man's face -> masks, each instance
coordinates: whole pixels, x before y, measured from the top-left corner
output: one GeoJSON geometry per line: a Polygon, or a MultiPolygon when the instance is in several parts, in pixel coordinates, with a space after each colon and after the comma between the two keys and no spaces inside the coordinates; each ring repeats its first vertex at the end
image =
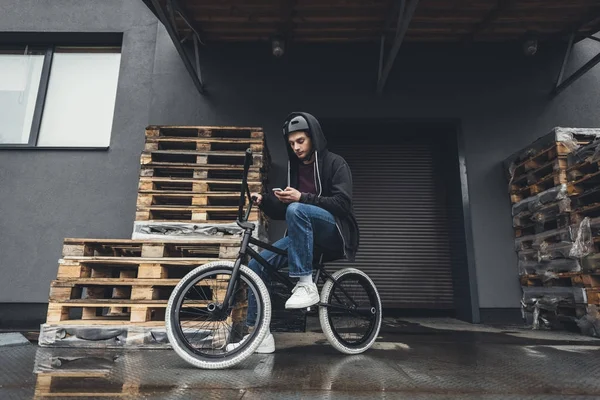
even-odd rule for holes
{"type": "Polygon", "coordinates": [[[288,142],[294,152],[299,160],[303,161],[307,160],[307,157],[310,157],[312,148],[312,142],[311,140],[304,131],[296,131],[298,132],[293,132],[288,135],[288,142]]]}

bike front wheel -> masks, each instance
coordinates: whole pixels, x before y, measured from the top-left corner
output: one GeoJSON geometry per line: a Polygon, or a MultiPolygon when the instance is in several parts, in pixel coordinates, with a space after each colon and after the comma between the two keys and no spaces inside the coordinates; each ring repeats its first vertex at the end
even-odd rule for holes
{"type": "Polygon", "coordinates": [[[320,324],[325,335],[332,346],[341,352],[347,354],[358,354],[362,353],[371,347],[377,338],[381,326],[382,318],[381,301],[377,290],[371,279],[362,271],[352,268],[347,268],[335,272],[332,276],[334,280],[329,279],[324,285],[321,294],[321,301],[322,305],[319,310],[320,324]]]}
{"type": "Polygon", "coordinates": [[[246,266],[240,266],[240,274],[233,294],[234,301],[231,307],[223,304],[225,295],[232,276],[234,266],[234,262],[218,261],[197,267],[185,276],[174,289],[169,299],[165,315],[167,336],[173,348],[179,356],[189,363],[197,367],[207,369],[220,369],[232,367],[250,356],[258,347],[267,333],[271,317],[271,305],[268,291],[262,279],[246,266]],[[246,321],[235,320],[239,310],[245,306],[248,291],[253,293],[257,303],[257,315],[255,328],[242,344],[230,350],[226,349],[228,344],[241,341],[244,335],[243,329],[246,321]]]}

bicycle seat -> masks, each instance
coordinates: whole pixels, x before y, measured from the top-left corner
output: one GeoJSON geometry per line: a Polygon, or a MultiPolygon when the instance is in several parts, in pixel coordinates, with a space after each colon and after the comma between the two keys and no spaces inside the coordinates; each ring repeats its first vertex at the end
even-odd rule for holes
{"type": "Polygon", "coordinates": [[[313,250],[313,261],[316,263],[326,263],[336,261],[343,258],[344,256],[343,252],[339,251],[333,251],[324,248],[316,244],[315,243],[313,250]]]}

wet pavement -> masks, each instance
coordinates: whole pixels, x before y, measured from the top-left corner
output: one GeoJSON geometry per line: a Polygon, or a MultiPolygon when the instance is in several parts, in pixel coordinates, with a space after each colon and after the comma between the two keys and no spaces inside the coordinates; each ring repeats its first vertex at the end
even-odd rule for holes
{"type": "Polygon", "coordinates": [[[315,325],[306,333],[275,333],[277,352],[270,355],[255,355],[233,369],[216,371],[200,370],[188,365],[171,350],[122,351],[48,348],[41,348],[34,344],[0,348],[0,399],[84,398],[205,399],[489,399],[527,399],[600,398],[600,340],[573,333],[533,331],[520,327],[493,327],[468,324],[448,319],[387,319],[375,347],[359,356],[345,356],[331,347],[315,325]]]}

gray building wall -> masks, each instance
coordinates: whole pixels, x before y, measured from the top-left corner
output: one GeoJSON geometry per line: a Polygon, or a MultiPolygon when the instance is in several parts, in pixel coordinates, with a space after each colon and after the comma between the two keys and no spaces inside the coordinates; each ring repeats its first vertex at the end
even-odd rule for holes
{"type": "MultiPolygon", "coordinates": [[[[110,147],[109,151],[0,150],[0,272],[0,303],[47,303],[50,281],[55,279],[64,237],[130,238],[135,210],[139,160],[144,140],[143,129],[149,120],[152,76],[158,21],[141,1],[108,0],[104,1],[2,0],[0,4],[0,37],[4,42],[19,32],[38,32],[50,35],[63,32],[123,33],[122,56],[110,147]]],[[[0,304],[0,325],[22,317],[24,308],[13,309],[6,304],[0,304]]],[[[43,316],[43,306],[36,309],[43,316]]]]}
{"type": "MultiPolygon", "coordinates": [[[[281,122],[290,111],[306,110],[321,118],[386,118],[459,119],[465,145],[479,299],[481,308],[518,308],[520,295],[506,182],[501,166],[502,160],[556,126],[599,127],[600,68],[594,69],[554,100],[547,97],[561,64],[564,47],[542,47],[534,58],[523,57],[517,44],[469,47],[405,45],[399,55],[383,96],[375,95],[379,45],[291,45],[282,59],[272,58],[269,44],[213,45],[201,48],[202,73],[207,85],[207,95],[198,94],[164,28],[155,19],[140,0],[72,1],[64,0],[42,1],[4,0],[0,5],[0,29],[5,32],[124,32],[122,61],[110,150],[98,152],[17,150],[0,150],[0,226],[3,232],[0,242],[0,303],[46,303],[50,281],[55,278],[63,237],[130,238],[134,216],[140,153],[143,147],[144,127],[149,124],[209,124],[264,126],[276,168],[273,178],[283,177],[284,144],[279,136],[281,122]]],[[[574,49],[571,71],[595,54],[593,44],[581,43],[574,49]]],[[[281,226],[276,227],[273,236],[281,234],[281,226]]]]}

